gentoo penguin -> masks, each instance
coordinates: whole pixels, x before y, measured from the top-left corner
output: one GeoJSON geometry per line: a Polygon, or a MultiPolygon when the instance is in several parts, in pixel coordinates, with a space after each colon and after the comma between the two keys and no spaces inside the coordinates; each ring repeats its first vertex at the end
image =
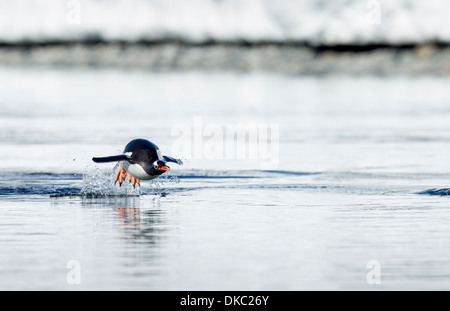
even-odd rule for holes
{"type": "Polygon", "coordinates": [[[151,180],[170,170],[170,167],[166,165],[166,162],[173,162],[182,165],[183,163],[181,160],[162,155],[160,149],[153,143],[144,139],[134,139],[126,145],[123,154],[119,155],[104,157],[94,157],[92,160],[97,163],[119,162],[119,166],[115,176],[115,184],[118,180],[121,187],[123,180],[127,178],[135,188],[136,183],[140,185],[140,180],[151,180]]]}

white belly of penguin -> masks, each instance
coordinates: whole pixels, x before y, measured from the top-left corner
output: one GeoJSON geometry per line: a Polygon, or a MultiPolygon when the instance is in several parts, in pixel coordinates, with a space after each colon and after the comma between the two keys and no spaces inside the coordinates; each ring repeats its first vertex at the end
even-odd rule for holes
{"type": "Polygon", "coordinates": [[[130,164],[130,163],[126,161],[122,161],[121,164],[127,171],[130,175],[138,179],[143,180],[149,180],[158,177],[157,175],[153,176],[146,173],[145,171],[140,165],[136,164],[130,164]]]}

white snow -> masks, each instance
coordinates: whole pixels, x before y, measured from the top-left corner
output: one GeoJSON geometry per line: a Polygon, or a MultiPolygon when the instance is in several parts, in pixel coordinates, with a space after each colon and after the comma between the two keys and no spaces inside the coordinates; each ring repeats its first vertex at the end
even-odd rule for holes
{"type": "Polygon", "coordinates": [[[52,40],[57,39],[68,40],[99,36],[106,40],[122,40],[131,41],[143,39],[148,40],[174,38],[197,42],[207,40],[238,40],[257,41],[264,40],[281,41],[290,40],[305,41],[315,44],[378,43],[414,43],[435,40],[450,42],[450,23],[447,15],[450,10],[450,2],[443,0],[398,0],[394,1],[376,0],[176,0],[0,0],[0,41],[41,40],[52,40]],[[379,13],[379,24],[370,22],[370,16],[379,13]],[[373,12],[378,8],[379,12],[373,12]]]}

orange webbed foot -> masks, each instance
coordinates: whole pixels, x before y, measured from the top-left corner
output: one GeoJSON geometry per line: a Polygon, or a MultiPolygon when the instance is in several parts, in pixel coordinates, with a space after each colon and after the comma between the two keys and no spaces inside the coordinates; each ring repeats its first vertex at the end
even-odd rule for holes
{"type": "Polygon", "coordinates": [[[132,176],[130,181],[134,188],[135,188],[135,186],[137,183],[140,187],[140,180],[134,177],[133,178],[132,176]]]}
{"type": "Polygon", "coordinates": [[[119,186],[121,186],[123,182],[123,180],[127,177],[128,173],[123,166],[120,165],[116,173],[115,178],[115,183],[119,182],[119,186]]]}
{"type": "Polygon", "coordinates": [[[140,180],[132,176],[128,173],[127,172],[127,177],[130,183],[132,184],[133,188],[135,188],[135,186],[137,183],[140,187],[140,180]]]}

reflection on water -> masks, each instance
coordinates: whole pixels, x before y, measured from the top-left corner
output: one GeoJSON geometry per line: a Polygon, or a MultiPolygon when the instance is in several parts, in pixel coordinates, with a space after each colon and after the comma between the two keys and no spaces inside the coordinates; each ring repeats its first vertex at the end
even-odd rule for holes
{"type": "Polygon", "coordinates": [[[139,227],[140,215],[140,210],[133,207],[131,208],[119,206],[115,207],[117,217],[119,221],[119,222],[123,222],[122,226],[126,228],[130,228],[134,230],[138,229],[139,227]]]}
{"type": "MultiPolygon", "coordinates": [[[[419,195],[394,186],[395,179],[391,179],[393,192],[346,190],[355,183],[378,184],[382,179],[369,175],[348,181],[338,190],[306,187],[302,188],[241,187],[202,188],[186,192],[169,192],[166,196],[154,195],[143,195],[139,197],[114,197],[92,198],[85,197],[11,196],[0,197],[2,216],[0,220],[0,242],[2,249],[0,256],[0,289],[129,289],[170,290],[235,289],[237,285],[242,290],[271,289],[383,289],[448,288],[445,275],[448,270],[450,240],[446,228],[450,216],[446,197],[419,195]],[[382,283],[376,288],[366,283],[367,263],[373,260],[381,262],[382,283]],[[79,262],[81,269],[81,285],[71,285],[66,282],[67,262],[73,260],[79,262]]],[[[308,183],[323,181],[323,174],[303,175],[287,175],[285,183],[289,185],[299,178],[308,183]]],[[[251,182],[270,183],[267,179],[257,178],[251,182]]]]}
{"type": "Polygon", "coordinates": [[[125,204],[115,205],[114,209],[117,220],[117,228],[123,235],[123,237],[131,242],[151,244],[156,245],[164,234],[165,230],[165,213],[161,208],[161,204],[159,198],[152,198],[152,209],[141,210],[139,207],[139,199],[134,198],[132,199],[127,199],[125,204]]]}
{"type": "Polygon", "coordinates": [[[313,78],[280,76],[186,73],[149,74],[128,72],[68,71],[30,72],[18,70],[3,70],[0,79],[8,88],[0,88],[0,249],[0,289],[110,289],[189,290],[410,289],[449,289],[450,237],[448,230],[450,214],[448,190],[450,175],[448,171],[448,106],[450,91],[448,78],[389,79],[367,78],[313,78]],[[265,171],[252,167],[255,163],[226,160],[192,159],[155,183],[143,182],[136,190],[126,183],[120,188],[112,182],[113,165],[96,169],[91,160],[93,155],[121,152],[125,143],[137,136],[153,137],[163,150],[170,150],[172,125],[189,122],[200,113],[207,123],[224,124],[250,122],[280,125],[280,165],[265,171]],[[379,262],[382,275],[380,285],[367,284],[367,263],[379,262]],[[81,285],[70,285],[66,280],[70,260],[80,263],[81,285]],[[133,127],[123,121],[123,104],[133,105],[133,127]],[[148,118],[162,104],[169,118],[148,118]]]}
{"type": "Polygon", "coordinates": [[[141,198],[137,197],[118,197],[92,198],[82,197],[81,202],[82,207],[87,208],[91,208],[112,211],[109,217],[113,218],[114,227],[122,234],[123,238],[131,242],[152,244],[156,244],[158,239],[160,239],[164,232],[165,211],[161,209],[161,203],[159,195],[148,199],[150,206],[146,206],[145,210],[140,209],[141,198]]]}

